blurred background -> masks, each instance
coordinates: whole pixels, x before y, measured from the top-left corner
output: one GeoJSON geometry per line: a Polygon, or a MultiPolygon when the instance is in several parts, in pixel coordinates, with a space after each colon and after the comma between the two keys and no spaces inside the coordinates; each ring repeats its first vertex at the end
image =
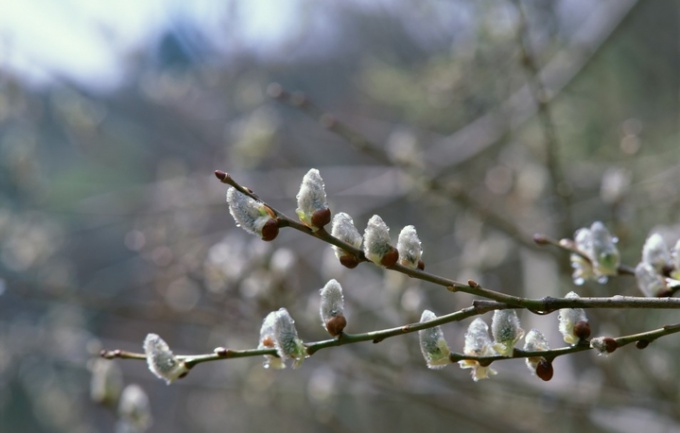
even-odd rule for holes
{"type": "MultiPolygon", "coordinates": [[[[296,370],[270,371],[256,357],[201,365],[169,388],[138,361],[94,362],[101,348],[140,351],[146,333],[159,333],[178,354],[210,353],[214,347],[256,348],[261,321],[268,312],[286,306],[306,342],[327,338],[318,318],[318,289],[332,277],[345,287],[349,333],[359,333],[417,321],[424,308],[443,314],[469,306],[472,298],[362,264],[352,271],[340,267],[329,246],[287,229],[269,244],[236,228],[223,198],[227,188],[212,176],[213,169],[225,170],[277,208],[293,216],[298,185],[309,168],[320,168],[333,212],[349,212],[361,232],[372,214],[380,214],[396,236],[405,224],[417,226],[428,271],[459,280],[474,279],[495,290],[528,297],[561,296],[574,289],[582,296],[638,295],[634,279],[626,277],[575,287],[566,252],[532,246],[531,235],[540,231],[558,239],[601,219],[618,238],[624,264],[636,265],[645,236],[657,230],[671,246],[680,235],[680,1],[601,0],[443,1],[174,1],[0,0],[0,432],[187,432],[288,430],[301,432],[424,431],[450,430],[520,432],[680,432],[680,337],[663,338],[644,351],[627,347],[606,358],[584,353],[557,359],[551,383],[534,378],[520,360],[494,364],[499,376],[475,384],[456,364],[437,371],[426,369],[416,335],[322,350],[296,370]],[[360,134],[348,142],[329,129],[329,120],[299,107],[300,96],[277,101],[266,95],[272,81],[299,92],[360,134]],[[136,383],[147,396],[152,419],[118,412],[118,389],[136,383]],[[108,378],[108,393],[102,393],[101,377],[108,378]],[[370,140],[373,152],[355,145],[370,140]]],[[[675,312],[610,310],[589,312],[594,335],[624,335],[677,322],[675,312]]],[[[542,329],[553,347],[563,346],[555,314],[540,317],[523,312],[522,327],[542,329]]],[[[467,321],[443,327],[451,348],[461,352],[467,321]]]]}

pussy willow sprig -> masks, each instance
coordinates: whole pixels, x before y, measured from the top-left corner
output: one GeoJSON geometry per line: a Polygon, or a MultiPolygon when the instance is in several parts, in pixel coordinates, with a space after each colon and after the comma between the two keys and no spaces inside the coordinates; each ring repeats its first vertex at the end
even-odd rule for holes
{"type": "MultiPolygon", "coordinates": [[[[680,290],[680,240],[676,241],[676,246],[671,250],[660,235],[653,232],[647,239],[642,249],[641,260],[635,268],[620,263],[613,269],[610,275],[632,276],[636,278],[640,291],[648,297],[654,297],[663,298],[671,296],[680,290]]],[[[579,236],[585,229],[579,229],[575,234],[575,240],[569,239],[556,240],[541,234],[535,234],[534,241],[539,245],[552,245],[571,253],[572,266],[575,268],[574,281],[577,285],[582,284],[585,279],[596,276],[590,271],[584,269],[588,268],[593,269],[597,267],[598,258],[593,254],[593,248],[584,248],[579,242],[579,236]]]]}
{"type": "MultiPolygon", "coordinates": [[[[265,356],[265,367],[285,368],[287,359],[292,359],[295,367],[321,349],[367,341],[378,343],[387,338],[419,332],[423,354],[431,368],[440,368],[450,362],[472,369],[473,379],[487,378],[496,372],[488,367],[492,362],[526,357],[529,368],[541,379],[548,380],[552,377],[552,361],[559,356],[591,349],[606,354],[633,342],[641,349],[656,339],[680,331],[680,323],[637,334],[617,337],[601,336],[591,338],[585,310],[595,308],[619,308],[680,309],[680,298],[665,298],[618,296],[603,298],[581,298],[573,292],[563,298],[548,297],[531,299],[514,296],[483,287],[472,279],[463,283],[424,271],[424,264],[420,258],[423,248],[413,226],[407,226],[401,234],[397,249],[392,246],[387,225],[381,218],[373,216],[363,237],[365,244],[361,249],[351,217],[344,215],[337,223],[347,225],[343,230],[333,230],[344,239],[331,235],[325,228],[331,218],[320,173],[313,169],[305,177],[298,199],[298,222],[260,199],[254,192],[235,181],[229,174],[219,170],[214,173],[220,181],[231,186],[227,196],[231,213],[238,225],[267,241],[273,241],[281,228],[289,227],[332,245],[344,265],[350,268],[365,262],[446,288],[449,292],[463,292],[482,298],[472,301],[472,306],[438,317],[430,311],[424,311],[422,321],[392,328],[355,334],[343,332],[348,319],[344,316],[342,286],[333,279],[321,290],[321,322],[333,339],[303,343],[294,326],[294,321],[285,308],[270,313],[263,323],[258,349],[239,350],[217,347],[212,353],[195,355],[174,355],[167,343],[157,334],[148,334],[144,344],[145,354],[118,350],[102,351],[101,356],[108,359],[116,358],[146,360],[151,371],[168,384],[185,376],[191,368],[201,363],[235,358],[265,356]],[[519,308],[538,314],[546,314],[559,310],[560,330],[569,346],[551,350],[539,330],[530,330],[524,349],[514,347],[525,334],[516,313],[519,308]],[[478,317],[469,327],[464,353],[450,352],[440,326],[478,316],[494,310],[490,336],[488,325],[478,317]],[[400,254],[409,259],[399,261],[400,254]],[[304,194],[313,194],[311,200],[304,194]],[[343,260],[349,254],[351,261],[343,260]]],[[[558,242],[537,234],[534,240],[540,244],[553,244],[577,256],[578,266],[595,267],[599,259],[609,266],[602,273],[630,275],[629,269],[610,258],[619,256],[610,237],[598,235],[605,228],[599,223],[594,223],[592,241],[605,244],[579,248],[567,240],[558,242]],[[611,263],[618,266],[612,270],[611,263]]],[[[673,273],[677,254],[651,254],[649,245],[645,257],[668,257],[668,263],[655,263],[660,272],[673,273]]],[[[657,239],[653,241],[654,248],[664,248],[657,239]]]]}
{"type": "MultiPolygon", "coordinates": [[[[341,333],[338,337],[304,344],[307,356],[311,356],[322,349],[356,343],[370,341],[376,344],[388,338],[409,334],[448,323],[460,321],[492,311],[513,308],[507,305],[491,301],[478,301],[472,306],[447,315],[440,316],[431,321],[414,323],[396,327],[356,334],[341,333]]],[[[499,355],[479,356],[453,352],[449,353],[449,360],[453,363],[463,360],[470,360],[488,364],[495,361],[526,358],[536,356],[541,356],[550,360],[563,355],[595,349],[585,340],[576,345],[543,351],[529,351],[515,348],[510,356],[499,355]]],[[[176,355],[176,359],[188,370],[201,363],[239,358],[267,356],[278,356],[275,349],[254,349],[238,350],[219,347],[214,349],[212,353],[191,355],[176,355]]],[[[645,348],[653,341],[664,336],[680,332],[680,323],[649,331],[617,337],[607,337],[615,343],[614,349],[634,343],[641,349],[645,348]]],[[[144,353],[117,350],[101,350],[100,357],[107,359],[123,359],[147,361],[148,356],[144,353]]]]}
{"type": "MultiPolygon", "coordinates": [[[[590,263],[592,260],[585,251],[583,251],[577,247],[575,242],[570,239],[557,240],[549,237],[543,234],[535,234],[533,238],[536,244],[542,246],[548,246],[546,245],[554,246],[568,252],[579,256],[590,263]]],[[[618,275],[635,276],[635,269],[624,264],[619,264],[617,271],[618,275]]]]}
{"type": "MultiPolygon", "coordinates": [[[[637,348],[643,349],[656,339],[680,332],[680,323],[649,331],[617,337],[594,337],[590,342],[585,340],[575,345],[553,349],[537,351],[525,350],[514,348],[510,355],[478,355],[454,352],[449,352],[448,359],[450,363],[475,363],[483,368],[490,366],[494,362],[515,359],[540,358],[551,364],[557,357],[590,350],[594,350],[602,354],[608,354],[624,346],[635,343],[637,348]]],[[[495,309],[508,308],[508,306],[498,303],[490,302],[481,307],[474,306],[443,316],[431,321],[409,324],[403,326],[358,334],[341,334],[336,338],[314,342],[305,343],[306,356],[310,356],[322,349],[369,341],[378,343],[388,338],[412,333],[433,328],[442,324],[466,319],[495,309]]],[[[237,350],[218,347],[212,353],[192,355],[176,355],[174,359],[187,372],[195,366],[204,363],[238,358],[255,357],[278,357],[276,349],[257,349],[237,350]]],[[[103,350],[100,355],[106,359],[122,359],[148,361],[149,356],[144,353],[138,353],[120,350],[103,350]]]]}

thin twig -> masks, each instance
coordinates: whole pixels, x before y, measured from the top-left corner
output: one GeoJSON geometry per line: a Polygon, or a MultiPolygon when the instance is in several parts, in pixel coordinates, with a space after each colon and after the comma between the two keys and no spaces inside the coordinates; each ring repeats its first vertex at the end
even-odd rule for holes
{"type": "Polygon", "coordinates": [[[380,147],[346,124],[327,113],[311,101],[307,96],[300,92],[290,93],[278,83],[271,83],[268,88],[268,94],[275,99],[296,108],[313,119],[360,151],[387,165],[399,167],[415,181],[419,182],[431,191],[441,196],[450,198],[476,213],[479,218],[522,245],[534,250],[535,245],[528,241],[529,237],[507,219],[488,207],[480,203],[461,186],[455,183],[444,183],[439,179],[430,175],[426,171],[409,160],[393,159],[380,147]]]}
{"type": "MultiPolygon", "coordinates": [[[[408,334],[443,324],[458,321],[496,309],[513,308],[499,303],[490,303],[483,308],[471,307],[439,317],[434,321],[414,323],[398,327],[358,334],[342,334],[336,338],[309,343],[305,344],[308,357],[323,349],[367,341],[378,343],[385,339],[396,336],[408,334]]],[[[573,353],[591,350],[592,348],[586,339],[575,345],[543,351],[528,351],[516,348],[510,356],[493,355],[489,356],[477,356],[452,352],[449,357],[452,363],[464,360],[472,360],[488,365],[490,362],[533,357],[543,357],[551,361],[557,357],[573,353]]],[[[255,357],[268,355],[273,356],[278,356],[275,349],[259,349],[237,350],[220,348],[215,348],[214,353],[194,355],[178,355],[177,359],[190,368],[202,363],[236,358],[255,357]]],[[[643,348],[656,339],[680,332],[680,324],[673,324],[649,331],[612,338],[616,343],[615,347],[622,347],[629,344],[641,342],[638,347],[643,348]]],[[[146,360],[146,354],[117,350],[103,350],[99,355],[106,359],[113,359],[146,360]]]]}
{"type": "MultiPolygon", "coordinates": [[[[538,245],[552,245],[568,252],[577,255],[592,265],[592,259],[583,251],[576,247],[575,242],[570,239],[565,239],[558,241],[543,234],[534,234],[534,242],[538,245]]],[[[631,266],[620,264],[617,269],[617,274],[622,275],[635,276],[635,270],[631,266]]]]}
{"type": "Polygon", "coordinates": [[[561,207],[560,213],[563,217],[561,227],[562,235],[565,236],[573,231],[571,212],[571,189],[564,174],[559,157],[559,141],[554,123],[547,91],[540,76],[540,70],[534,55],[529,45],[529,38],[528,21],[520,0],[511,0],[518,13],[518,18],[516,38],[520,49],[522,65],[526,73],[529,88],[537,108],[537,114],[544,138],[546,158],[546,165],[550,176],[554,194],[560,199],[561,207]]]}
{"type": "MultiPolygon", "coordinates": [[[[617,296],[609,298],[557,298],[547,297],[540,299],[529,299],[511,295],[483,287],[473,280],[463,283],[418,269],[412,269],[397,263],[387,269],[444,287],[451,292],[462,292],[499,302],[512,307],[527,309],[537,314],[546,314],[561,308],[634,308],[675,309],[680,308],[680,298],[656,298],[617,296]]],[[[303,233],[338,247],[354,255],[359,262],[369,262],[362,251],[332,236],[325,230],[321,229],[314,231],[308,227],[287,217],[284,213],[270,206],[249,189],[242,186],[228,174],[217,169],[214,174],[221,182],[226,183],[253,198],[261,201],[273,211],[282,227],[291,227],[303,233]]],[[[571,250],[557,242],[543,235],[536,235],[533,240],[538,243],[555,244],[561,248],[571,250]]],[[[627,267],[623,267],[621,272],[628,272],[627,267]]],[[[585,254],[574,249],[573,253],[585,254]]]]}

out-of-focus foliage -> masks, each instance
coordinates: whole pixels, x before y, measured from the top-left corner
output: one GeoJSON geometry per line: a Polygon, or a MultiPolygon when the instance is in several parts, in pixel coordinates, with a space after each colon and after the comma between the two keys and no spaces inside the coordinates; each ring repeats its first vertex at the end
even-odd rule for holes
{"type": "MultiPolygon", "coordinates": [[[[296,110],[267,99],[264,91],[271,80],[300,91],[383,147],[394,158],[409,161],[446,184],[456,183],[482,206],[500,213],[528,238],[537,230],[560,238],[599,219],[618,237],[622,263],[636,265],[649,232],[660,232],[669,244],[680,236],[680,101],[678,1],[603,2],[598,8],[579,0],[523,1],[535,62],[542,67],[566,55],[557,72],[583,63],[549,101],[565,178],[562,185],[551,184],[542,125],[532,116],[521,122],[515,114],[528,110],[513,97],[527,81],[517,42],[517,13],[512,2],[298,2],[299,24],[273,53],[238,48],[239,34],[229,26],[243,10],[241,1],[225,7],[220,38],[180,20],[167,24],[162,35],[120,58],[127,77],[115,91],[95,90],[65,77],[36,88],[0,63],[0,242],[0,430],[43,432],[113,431],[118,420],[113,396],[90,401],[93,359],[102,347],[139,351],[148,332],[162,335],[176,354],[207,353],[215,347],[255,348],[265,314],[285,306],[304,341],[327,338],[319,319],[319,289],[332,277],[342,283],[349,333],[417,322],[425,308],[439,315],[467,306],[472,299],[364,265],[350,271],[339,266],[331,247],[283,229],[275,241],[268,244],[235,228],[225,201],[226,188],[212,177],[213,169],[227,170],[273,205],[292,215],[301,178],[312,166],[322,170],[331,211],[349,213],[361,233],[371,215],[379,212],[394,236],[410,223],[417,228],[428,270],[463,281],[472,278],[494,289],[529,297],[562,296],[574,289],[568,255],[525,247],[463,203],[434,191],[402,170],[357,151],[296,110]],[[491,112],[496,117],[482,129],[473,126],[491,112]],[[555,191],[569,195],[571,206],[565,210],[555,191]],[[612,28],[603,37],[591,29],[612,28]]],[[[266,431],[285,425],[289,431],[405,431],[454,424],[459,431],[542,431],[560,424],[562,431],[633,431],[644,422],[649,432],[680,429],[678,337],[663,338],[644,351],[626,348],[605,359],[585,354],[557,359],[553,381],[545,384],[529,374],[522,362],[493,364],[499,375],[475,384],[464,370],[430,370],[423,364],[417,334],[372,345],[356,345],[320,351],[296,370],[263,369],[261,359],[243,359],[202,365],[168,388],[149,373],[142,362],[119,362],[124,384],[138,383],[149,396],[153,432],[266,431]]],[[[671,313],[611,310],[587,312],[594,336],[639,332],[677,321],[671,313]]],[[[638,294],[634,278],[614,277],[605,286],[591,281],[577,289],[580,296],[638,294]]],[[[541,330],[553,348],[562,344],[555,314],[542,317],[524,314],[521,326],[541,330]]],[[[452,349],[462,351],[468,322],[442,328],[452,349]]]]}

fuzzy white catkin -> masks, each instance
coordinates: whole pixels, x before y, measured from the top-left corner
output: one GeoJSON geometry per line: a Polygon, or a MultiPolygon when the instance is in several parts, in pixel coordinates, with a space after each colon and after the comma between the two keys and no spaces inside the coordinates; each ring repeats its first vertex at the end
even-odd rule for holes
{"type": "Polygon", "coordinates": [[[592,254],[592,234],[590,228],[580,228],[575,232],[574,239],[577,248],[584,253],[590,257],[592,254]]]}
{"type": "Polygon", "coordinates": [[[493,316],[491,329],[495,344],[494,347],[499,354],[506,356],[512,355],[513,349],[518,340],[523,337],[524,332],[520,325],[519,319],[515,310],[511,309],[505,310],[496,310],[493,316]]]}
{"type": "MultiPolygon", "coordinates": [[[[439,369],[444,367],[450,363],[449,357],[450,351],[442,330],[441,326],[437,326],[430,328],[418,331],[421,351],[429,369],[439,369]]],[[[432,311],[424,310],[421,316],[420,323],[428,322],[437,319],[436,315],[432,311]]]]}
{"type": "Polygon", "coordinates": [[[274,317],[274,327],[273,325],[275,339],[274,343],[278,354],[281,359],[285,361],[292,358],[299,363],[304,357],[304,348],[296,330],[294,321],[287,310],[281,307],[276,313],[274,317]]]}
{"type": "Polygon", "coordinates": [[[532,352],[541,351],[546,351],[550,349],[546,338],[540,331],[536,329],[532,329],[526,334],[525,341],[524,350],[532,352]]]}
{"type": "MultiPolygon", "coordinates": [[[[546,338],[541,332],[535,329],[531,329],[527,334],[525,338],[524,350],[530,352],[541,352],[550,350],[550,348],[546,338]]],[[[532,373],[535,373],[538,365],[542,357],[528,357],[525,361],[527,366],[532,373]]]]}
{"type": "Polygon", "coordinates": [[[136,431],[145,431],[151,424],[152,420],[148,396],[140,386],[135,384],[131,384],[126,386],[121,395],[118,407],[118,415],[123,423],[127,424],[136,431]]]}
{"type": "Polygon", "coordinates": [[[168,385],[181,376],[185,375],[188,371],[187,367],[178,359],[174,355],[167,344],[162,338],[155,334],[148,334],[145,339],[143,347],[147,360],[147,364],[150,371],[159,378],[165,380],[168,385]]]}
{"type": "MultiPolygon", "coordinates": [[[[558,314],[559,326],[559,330],[562,335],[565,342],[569,344],[574,344],[578,343],[580,339],[574,332],[574,326],[580,322],[588,322],[588,320],[584,309],[580,308],[567,308],[563,309],[560,309],[558,314]]],[[[579,295],[572,291],[567,294],[564,298],[571,299],[578,299],[579,295]]]]}
{"type": "Polygon", "coordinates": [[[671,258],[674,269],[671,276],[676,279],[680,280],[680,238],[676,243],[672,250],[671,258]]]}
{"type": "Polygon", "coordinates": [[[671,256],[670,251],[662,236],[658,233],[654,233],[647,238],[643,246],[642,255],[642,262],[646,263],[652,266],[657,272],[661,272],[664,267],[671,261],[671,256]]]}
{"type": "Polygon", "coordinates": [[[408,225],[403,228],[399,235],[397,245],[397,249],[399,253],[400,263],[405,266],[413,269],[417,268],[422,255],[422,246],[417,234],[415,227],[412,225],[408,225]]]}
{"type": "Polygon", "coordinates": [[[616,244],[616,240],[610,233],[603,223],[597,221],[592,224],[590,228],[592,244],[591,243],[592,254],[591,259],[594,265],[596,275],[601,282],[606,282],[606,276],[616,275],[620,261],[620,256],[616,244]]]}
{"type": "Polygon", "coordinates": [[[645,262],[639,262],[635,269],[635,274],[637,285],[644,295],[648,297],[656,297],[666,292],[667,288],[666,280],[657,270],[653,265],[645,262]]]}
{"type": "Polygon", "coordinates": [[[298,206],[296,212],[301,221],[311,227],[312,214],[317,211],[328,208],[325,186],[319,170],[313,168],[309,170],[303,178],[300,189],[296,197],[298,206]]]}
{"type": "MultiPolygon", "coordinates": [[[[258,349],[271,349],[275,348],[275,332],[274,327],[276,320],[277,312],[274,311],[269,313],[265,318],[261,326],[259,343],[258,345],[258,349]]],[[[271,355],[264,355],[265,360],[263,364],[264,368],[282,369],[286,368],[286,364],[281,358],[271,355]]]]}
{"type": "Polygon", "coordinates": [[[488,354],[489,349],[492,345],[492,341],[489,335],[489,331],[487,323],[482,318],[476,318],[469,326],[465,335],[464,353],[467,355],[480,356],[488,354]]]}
{"type": "Polygon", "coordinates": [[[262,230],[265,224],[271,217],[264,209],[264,204],[253,199],[240,192],[231,186],[227,191],[226,198],[229,207],[230,213],[238,226],[250,233],[260,236],[262,235],[262,230]]]}
{"type": "Polygon", "coordinates": [[[328,320],[339,315],[344,315],[344,298],[341,285],[334,279],[330,279],[320,291],[321,300],[320,307],[320,316],[324,327],[328,320]]]}
{"type": "MultiPolygon", "coordinates": [[[[583,285],[587,279],[589,280],[595,277],[594,269],[591,261],[587,260],[578,254],[571,254],[570,257],[571,265],[574,270],[571,277],[576,285],[583,285]]],[[[586,228],[581,228],[576,231],[574,237],[576,248],[583,252],[589,257],[592,250],[592,241],[590,229],[586,228]]]]}
{"type": "Polygon", "coordinates": [[[364,253],[368,259],[377,264],[381,264],[383,256],[389,252],[392,248],[390,241],[389,228],[379,215],[373,215],[370,219],[364,233],[364,253]]]}
{"type": "Polygon", "coordinates": [[[91,367],[92,375],[90,385],[90,395],[92,400],[98,403],[109,404],[117,402],[123,387],[123,377],[120,369],[117,364],[105,359],[95,359],[91,367]]]}
{"type": "Polygon", "coordinates": [[[597,351],[598,356],[607,356],[614,352],[618,348],[618,344],[614,338],[610,337],[602,336],[598,336],[600,337],[595,337],[590,340],[590,347],[597,351]]]}
{"type": "MultiPolygon", "coordinates": [[[[480,318],[476,318],[468,327],[465,335],[464,354],[472,356],[492,356],[497,354],[493,346],[493,343],[489,335],[489,331],[488,326],[484,320],[480,318]]],[[[459,363],[460,368],[465,369],[471,369],[471,374],[474,381],[488,378],[498,373],[489,366],[482,366],[477,360],[462,360],[457,363],[459,363]]]]}
{"type": "MultiPolygon", "coordinates": [[[[333,216],[332,224],[331,235],[356,248],[360,248],[362,243],[362,236],[356,228],[352,219],[351,216],[344,212],[340,212],[333,216]]],[[[337,256],[340,257],[344,252],[343,250],[335,246],[333,246],[337,256]]]]}

